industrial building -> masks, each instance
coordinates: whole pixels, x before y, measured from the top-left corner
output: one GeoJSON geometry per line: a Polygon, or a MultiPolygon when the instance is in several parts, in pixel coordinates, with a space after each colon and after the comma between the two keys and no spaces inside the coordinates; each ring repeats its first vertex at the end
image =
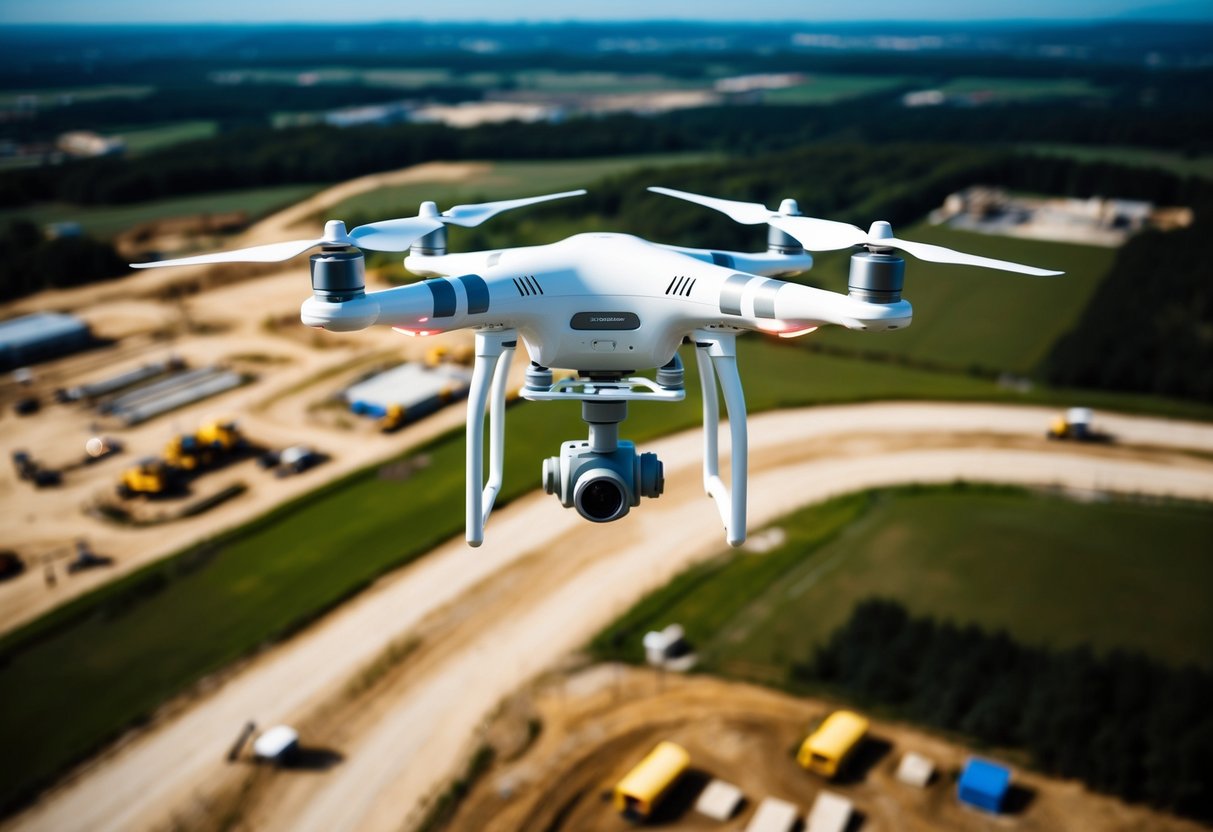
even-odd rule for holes
{"type": "Polygon", "coordinates": [[[979,758],[970,758],[960,776],[958,784],[958,799],[963,803],[993,813],[1001,811],[1003,803],[1010,787],[1011,773],[1007,767],[979,758]]]}
{"type": "Polygon", "coordinates": [[[755,813],[745,828],[745,832],[791,832],[795,827],[799,819],[797,807],[789,802],[768,796],[759,805],[755,813]]]}
{"type": "Polygon", "coordinates": [[[934,774],[935,767],[933,761],[922,755],[911,751],[904,754],[896,771],[896,777],[900,782],[920,788],[925,788],[930,782],[934,774]]]}
{"type": "Polygon", "coordinates": [[[838,794],[823,790],[817,797],[805,821],[805,832],[844,832],[847,828],[854,812],[854,807],[852,801],[838,794]]]}
{"type": "Polygon", "coordinates": [[[0,369],[8,370],[43,361],[85,348],[94,342],[87,323],[72,315],[50,312],[39,312],[0,323],[0,369]]]}
{"type": "Polygon", "coordinates": [[[403,408],[411,419],[433,412],[447,403],[465,397],[470,383],[471,371],[461,367],[443,366],[432,368],[413,363],[406,363],[351,385],[343,394],[353,413],[381,418],[394,408],[403,408]]]}

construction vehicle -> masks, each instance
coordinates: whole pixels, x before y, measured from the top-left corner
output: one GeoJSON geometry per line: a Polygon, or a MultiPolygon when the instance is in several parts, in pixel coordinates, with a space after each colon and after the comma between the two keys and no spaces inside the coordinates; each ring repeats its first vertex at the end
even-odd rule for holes
{"type": "Polygon", "coordinates": [[[379,420],[378,425],[379,430],[384,433],[391,433],[403,427],[409,420],[409,412],[406,406],[399,404],[393,404],[388,407],[384,416],[379,420]]]}
{"type": "Polygon", "coordinates": [[[30,482],[36,487],[40,488],[59,485],[63,479],[60,471],[45,467],[24,450],[12,451],[11,458],[19,479],[30,482]]]}
{"type": "Polygon", "coordinates": [[[170,441],[165,449],[164,460],[171,467],[190,472],[207,468],[227,458],[246,447],[246,441],[234,421],[216,421],[206,422],[192,434],[182,434],[170,441]]]}
{"type": "Polygon", "coordinates": [[[1096,430],[1093,425],[1093,413],[1090,408],[1080,407],[1072,407],[1053,421],[1046,433],[1047,438],[1053,440],[1072,440],[1082,442],[1110,442],[1113,437],[1109,434],[1096,430]]]}
{"type": "Polygon", "coordinates": [[[280,452],[276,451],[269,451],[261,455],[258,460],[258,464],[264,469],[274,471],[277,477],[281,478],[300,473],[325,461],[328,457],[305,445],[295,445],[287,448],[280,452]]]}
{"type": "Polygon", "coordinates": [[[78,539],[75,544],[75,557],[67,563],[66,569],[68,573],[74,573],[94,568],[109,566],[113,564],[113,558],[95,554],[85,539],[78,539]]]}
{"type": "Polygon", "coordinates": [[[162,460],[154,457],[150,457],[142,460],[135,466],[124,471],[121,475],[117,490],[120,497],[127,498],[139,495],[150,496],[161,496],[171,491],[176,479],[174,470],[162,460]]]}

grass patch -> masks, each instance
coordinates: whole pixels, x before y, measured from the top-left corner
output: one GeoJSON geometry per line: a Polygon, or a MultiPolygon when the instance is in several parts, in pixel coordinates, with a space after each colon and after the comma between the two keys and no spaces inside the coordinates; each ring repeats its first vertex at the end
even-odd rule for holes
{"type": "Polygon", "coordinates": [[[1213,538],[1213,509],[1201,506],[1110,501],[1085,504],[1011,488],[959,486],[907,487],[850,495],[799,511],[775,523],[787,533],[787,542],[767,554],[727,553],[716,561],[692,568],[642,601],[592,642],[598,656],[640,661],[642,633],[676,621],[684,626],[706,669],[769,683],[783,682],[792,663],[804,661],[846,620],[857,602],[875,596],[899,601],[914,615],[977,624],[990,631],[1003,630],[1022,643],[1060,649],[1088,643],[1100,652],[1121,649],[1144,653],[1165,663],[1213,666],[1207,639],[1213,631],[1213,565],[1206,542],[1213,538]]]}

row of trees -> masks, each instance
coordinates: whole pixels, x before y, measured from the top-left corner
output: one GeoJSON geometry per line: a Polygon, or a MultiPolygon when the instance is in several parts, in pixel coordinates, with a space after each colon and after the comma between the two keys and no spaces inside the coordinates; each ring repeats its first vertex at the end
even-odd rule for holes
{"type": "Polygon", "coordinates": [[[898,602],[872,599],[858,605],[850,618],[808,662],[791,667],[793,682],[829,685],[862,702],[887,707],[911,720],[968,735],[985,744],[1026,749],[1037,767],[1051,774],[1080,779],[1095,789],[1209,821],[1213,815],[1213,673],[1194,668],[1174,669],[1139,655],[1116,652],[1100,656],[1085,648],[1055,651],[1019,644],[1006,635],[910,615],[898,602]]]}
{"type": "MultiPolygon", "coordinates": [[[[342,129],[319,127],[278,130],[247,125],[261,107],[237,107],[236,121],[245,125],[210,139],[175,146],[133,160],[88,160],[51,168],[11,171],[0,174],[0,207],[49,200],[83,203],[120,203],[245,187],[291,183],[327,182],[435,159],[476,159],[569,158],[693,150],[717,151],[744,157],[820,142],[951,142],[994,146],[1012,142],[1056,142],[1146,146],[1201,152],[1213,149],[1213,110],[1188,106],[1080,106],[1056,101],[973,108],[902,108],[896,92],[826,107],[769,106],[713,107],[670,113],[655,117],[623,116],[572,119],[562,123],[511,123],[462,129],[416,124],[342,129]]],[[[160,94],[153,101],[90,105],[186,115],[190,110],[188,97],[173,105],[160,94]]],[[[219,112],[246,93],[222,89],[204,99],[219,112]]],[[[263,103],[270,88],[253,89],[249,101],[263,103]]],[[[332,96],[333,91],[292,90],[291,95],[332,96]]],[[[359,95],[374,96],[380,91],[360,89],[359,95]]]]}
{"type": "Polygon", "coordinates": [[[37,226],[27,221],[14,221],[0,227],[0,301],[15,299],[48,288],[59,288],[85,284],[127,273],[129,269],[110,244],[83,237],[47,238],[37,226]]]}
{"type": "Polygon", "coordinates": [[[1192,227],[1168,232],[1151,231],[1134,236],[1120,250],[1112,268],[1075,327],[1055,344],[1048,359],[1047,375],[1050,382],[1066,386],[1135,391],[1213,402],[1213,246],[1213,201],[1206,210],[1199,211],[1192,227]]]}

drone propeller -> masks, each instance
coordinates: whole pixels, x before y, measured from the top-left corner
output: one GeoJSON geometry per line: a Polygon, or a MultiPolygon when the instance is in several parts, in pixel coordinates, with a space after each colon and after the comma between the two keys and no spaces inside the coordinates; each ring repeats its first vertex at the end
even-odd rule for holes
{"type": "Polygon", "coordinates": [[[833,251],[859,245],[876,252],[896,248],[924,261],[991,268],[1037,276],[1055,276],[1064,272],[1042,269],[1006,261],[963,253],[941,246],[899,239],[893,236],[891,225],[883,221],[874,222],[868,232],[848,223],[802,216],[786,212],[775,212],[758,203],[750,203],[703,196],[661,187],[651,187],[647,190],[703,205],[720,211],[741,224],[766,223],[790,235],[808,251],[833,251]]]}
{"type": "Polygon", "coordinates": [[[131,264],[133,268],[149,268],[234,262],[278,262],[288,260],[316,246],[331,248],[355,247],[367,250],[393,252],[405,251],[420,238],[449,224],[471,228],[504,211],[546,201],[586,194],[585,189],[567,192],[486,203],[458,205],[441,214],[433,202],[423,203],[418,216],[367,223],[347,232],[343,221],[333,220],[326,222],[323,236],[318,239],[289,241],[234,250],[140,264],[131,264]]]}

